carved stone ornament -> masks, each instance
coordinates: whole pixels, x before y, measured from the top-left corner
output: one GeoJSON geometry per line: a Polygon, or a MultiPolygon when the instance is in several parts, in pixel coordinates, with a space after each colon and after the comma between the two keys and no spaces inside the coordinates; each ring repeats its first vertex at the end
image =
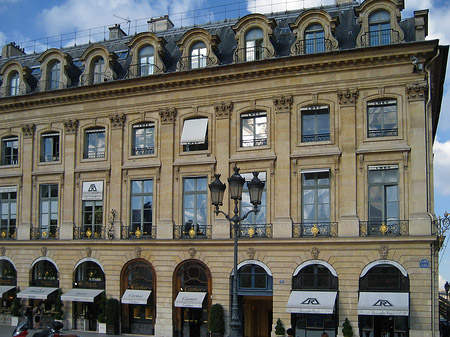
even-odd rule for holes
{"type": "Polygon", "coordinates": [[[0,249],[2,257],[3,256],[5,256],[6,250],[6,248],[5,247],[1,247],[0,249]]]}
{"type": "Polygon", "coordinates": [[[80,122],[76,119],[72,120],[73,119],[71,119],[63,121],[64,126],[66,134],[67,133],[75,133],[77,130],[79,123],[80,122]]]}
{"type": "Polygon", "coordinates": [[[423,101],[427,99],[428,93],[428,85],[425,83],[415,83],[417,84],[407,85],[406,88],[407,97],[408,101],[423,101]]]}
{"type": "Polygon", "coordinates": [[[274,108],[275,106],[275,112],[280,113],[286,112],[290,112],[293,101],[293,99],[292,95],[287,95],[289,96],[278,96],[273,98],[274,108]]]}
{"type": "Polygon", "coordinates": [[[86,254],[87,257],[91,257],[92,253],[92,249],[89,247],[88,246],[85,250],[86,254]]]}
{"type": "Polygon", "coordinates": [[[379,250],[380,258],[384,260],[387,259],[389,250],[388,246],[381,246],[379,250]]]}
{"type": "Polygon", "coordinates": [[[189,254],[191,258],[194,258],[197,252],[196,249],[191,247],[189,250],[189,254]]]}
{"type": "Polygon", "coordinates": [[[25,124],[21,127],[25,138],[31,138],[34,134],[36,128],[34,124],[25,124]]]}
{"type": "Polygon", "coordinates": [[[216,113],[216,118],[220,119],[229,118],[231,115],[233,108],[233,103],[231,102],[222,102],[214,105],[215,115],[216,113]]]}
{"type": "Polygon", "coordinates": [[[358,89],[347,89],[343,91],[339,89],[337,95],[339,100],[340,105],[352,105],[356,104],[359,94],[359,93],[358,89]]]}
{"type": "Polygon", "coordinates": [[[319,257],[320,251],[317,247],[313,247],[311,250],[311,255],[312,259],[318,259],[319,257]]]}
{"type": "Polygon", "coordinates": [[[41,249],[41,253],[44,258],[47,254],[47,248],[46,247],[42,247],[41,249]]]}
{"type": "Polygon", "coordinates": [[[256,252],[254,248],[248,248],[247,251],[248,258],[253,260],[256,252]]]}
{"type": "Polygon", "coordinates": [[[136,258],[140,258],[142,253],[142,248],[140,247],[135,247],[135,256],[136,258]]]}
{"type": "Polygon", "coordinates": [[[159,114],[161,119],[161,123],[164,124],[169,124],[174,123],[177,115],[177,111],[176,108],[163,108],[159,110],[159,114]]]}
{"type": "Polygon", "coordinates": [[[121,115],[116,114],[109,117],[111,123],[111,127],[114,128],[122,128],[126,119],[126,116],[123,114],[119,114],[121,115]]]}

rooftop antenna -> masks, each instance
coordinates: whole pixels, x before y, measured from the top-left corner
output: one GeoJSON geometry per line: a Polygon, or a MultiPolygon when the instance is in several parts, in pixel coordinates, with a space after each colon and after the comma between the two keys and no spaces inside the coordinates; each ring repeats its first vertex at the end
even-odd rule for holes
{"type": "Polygon", "coordinates": [[[128,24],[128,31],[127,35],[130,35],[130,24],[131,20],[128,18],[130,17],[124,18],[113,14],[114,17],[118,18],[127,22],[128,24]]]}

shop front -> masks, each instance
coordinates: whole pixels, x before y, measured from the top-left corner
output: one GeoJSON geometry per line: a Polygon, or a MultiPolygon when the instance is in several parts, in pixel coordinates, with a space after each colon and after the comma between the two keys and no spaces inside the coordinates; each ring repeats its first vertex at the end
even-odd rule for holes
{"type": "Polygon", "coordinates": [[[152,266],[146,261],[142,259],[136,259],[126,264],[122,270],[121,280],[122,298],[121,296],[122,310],[122,317],[121,324],[123,333],[154,335],[154,325],[156,309],[155,304],[154,282],[155,274],[152,266]]]}
{"type": "Polygon", "coordinates": [[[183,263],[178,266],[174,275],[174,308],[173,312],[174,318],[174,337],[208,337],[208,315],[211,304],[210,302],[211,286],[211,278],[209,270],[203,263],[191,260],[183,263]]]}
{"type": "Polygon", "coordinates": [[[0,294],[1,298],[0,315],[10,314],[12,300],[16,295],[17,272],[12,262],[7,259],[0,259],[0,294]]]}

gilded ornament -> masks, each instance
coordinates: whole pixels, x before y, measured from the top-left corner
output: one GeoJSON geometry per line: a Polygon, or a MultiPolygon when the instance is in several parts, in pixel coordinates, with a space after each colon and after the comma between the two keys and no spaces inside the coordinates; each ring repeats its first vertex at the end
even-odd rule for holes
{"type": "Polygon", "coordinates": [[[192,226],[191,229],[189,231],[189,236],[192,238],[194,238],[196,233],[195,232],[194,228],[192,226]]]}
{"type": "Polygon", "coordinates": [[[311,229],[311,233],[312,233],[314,237],[317,236],[317,233],[318,235],[320,231],[316,224],[314,224],[314,225],[311,229]]]}
{"type": "Polygon", "coordinates": [[[142,233],[140,229],[136,229],[135,234],[136,237],[139,238],[141,238],[139,237],[143,234],[142,233]]]}
{"type": "Polygon", "coordinates": [[[86,235],[89,239],[92,235],[92,232],[90,228],[88,228],[86,232],[86,235]]]}
{"type": "Polygon", "coordinates": [[[380,227],[380,232],[384,235],[386,234],[388,230],[388,226],[386,224],[382,223],[382,225],[380,227]]]}
{"type": "Polygon", "coordinates": [[[255,234],[255,229],[252,227],[251,226],[248,230],[248,234],[251,239],[255,234]]]}

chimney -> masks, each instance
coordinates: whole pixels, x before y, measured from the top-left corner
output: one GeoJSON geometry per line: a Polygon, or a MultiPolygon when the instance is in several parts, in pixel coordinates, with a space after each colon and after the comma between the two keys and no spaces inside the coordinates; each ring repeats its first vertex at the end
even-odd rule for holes
{"type": "Polygon", "coordinates": [[[115,26],[111,27],[109,27],[109,39],[111,40],[120,38],[126,36],[126,33],[120,28],[120,24],[115,24],[115,26]]]}
{"type": "Polygon", "coordinates": [[[171,29],[175,26],[166,14],[165,16],[148,21],[148,28],[149,32],[153,32],[164,31],[171,29]]]}
{"type": "Polygon", "coordinates": [[[5,45],[2,49],[1,57],[4,58],[9,58],[11,57],[25,55],[25,52],[23,48],[20,48],[20,45],[16,45],[15,42],[11,42],[10,44],[5,45]]]}

